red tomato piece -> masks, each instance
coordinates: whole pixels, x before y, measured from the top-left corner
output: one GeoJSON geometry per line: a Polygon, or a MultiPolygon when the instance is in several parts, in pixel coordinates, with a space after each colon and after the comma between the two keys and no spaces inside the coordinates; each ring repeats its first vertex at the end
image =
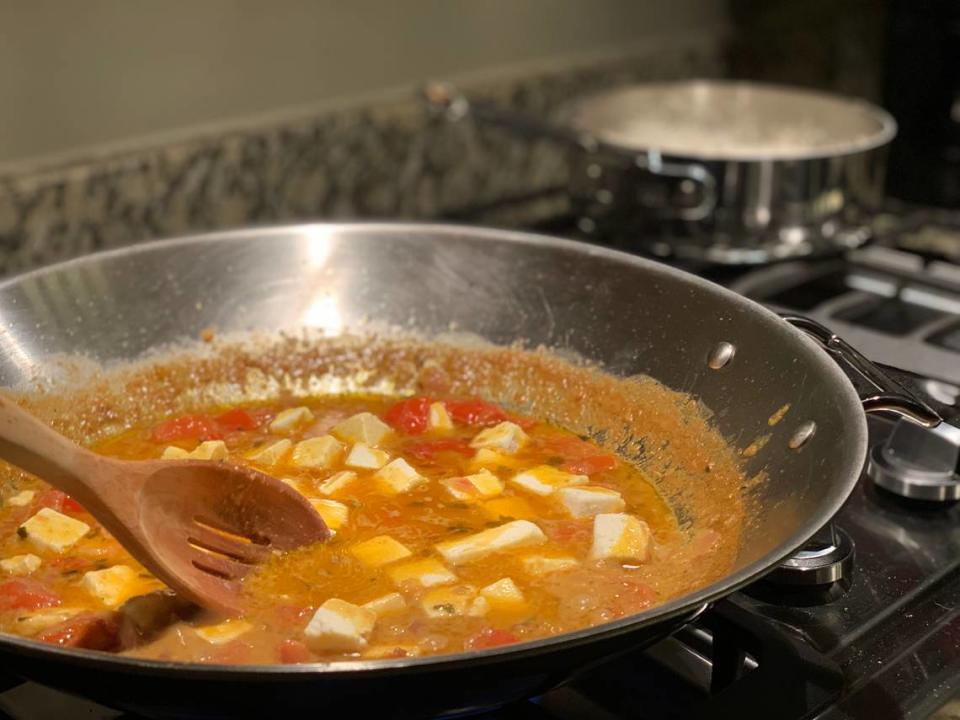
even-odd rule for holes
{"type": "Polygon", "coordinates": [[[119,624],[114,615],[102,614],[86,614],[75,617],[42,632],[37,636],[39,640],[60,646],[82,648],[96,650],[112,650],[117,648],[119,640],[119,624]]]}
{"type": "Polygon", "coordinates": [[[223,413],[216,418],[216,422],[224,432],[234,431],[251,430],[256,429],[259,425],[258,420],[249,412],[241,408],[234,408],[223,413]]]}
{"type": "Polygon", "coordinates": [[[463,401],[449,401],[445,402],[446,409],[453,420],[458,423],[473,426],[492,426],[511,418],[503,408],[495,404],[482,400],[476,399],[463,401]]]}
{"type": "Polygon", "coordinates": [[[616,459],[611,455],[595,455],[593,456],[570,460],[564,463],[560,466],[562,470],[575,474],[582,475],[591,475],[610,470],[616,467],[617,463],[616,459]]]}
{"type": "Polygon", "coordinates": [[[467,457],[471,457],[475,454],[475,450],[469,446],[469,441],[461,438],[446,438],[407,445],[404,449],[405,451],[421,461],[432,461],[437,453],[444,451],[456,452],[467,457]]]}
{"type": "Polygon", "coordinates": [[[278,653],[279,661],[284,664],[295,664],[309,662],[312,656],[306,645],[298,640],[287,639],[282,641],[278,647],[278,653]]]}
{"type": "Polygon", "coordinates": [[[396,403],[389,408],[384,417],[385,421],[396,429],[409,435],[415,435],[423,433],[427,428],[429,409],[431,400],[424,397],[418,397],[403,400],[396,403]]]}
{"type": "Polygon", "coordinates": [[[198,414],[182,416],[165,421],[154,427],[152,434],[153,440],[157,442],[168,442],[176,440],[191,439],[213,440],[222,439],[223,435],[221,428],[215,419],[208,415],[198,414]]]}
{"type": "Polygon", "coordinates": [[[489,628],[482,631],[468,640],[466,644],[469,649],[485,649],[497,647],[518,642],[521,639],[513,633],[505,630],[489,628]]]}
{"type": "Polygon", "coordinates": [[[49,590],[38,581],[30,579],[18,579],[0,583],[0,611],[19,610],[31,610],[58,606],[62,603],[60,597],[49,590]]]}

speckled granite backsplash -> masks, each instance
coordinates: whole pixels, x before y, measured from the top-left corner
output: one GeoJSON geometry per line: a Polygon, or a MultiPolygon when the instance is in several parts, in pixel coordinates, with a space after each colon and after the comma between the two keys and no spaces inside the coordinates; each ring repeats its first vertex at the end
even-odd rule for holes
{"type": "MultiPolygon", "coordinates": [[[[547,141],[529,142],[511,137],[505,131],[429,118],[412,92],[410,96],[346,109],[202,132],[175,141],[98,154],[91,159],[17,168],[0,175],[0,273],[6,275],[101,249],[190,232],[257,224],[329,218],[432,218],[466,205],[489,202],[515,193],[554,186],[564,181],[567,170],[563,151],[547,141]]],[[[724,65],[720,42],[691,49],[651,52],[535,76],[466,86],[462,89],[525,111],[544,115],[578,93],[636,80],[723,75],[724,65]]]]}

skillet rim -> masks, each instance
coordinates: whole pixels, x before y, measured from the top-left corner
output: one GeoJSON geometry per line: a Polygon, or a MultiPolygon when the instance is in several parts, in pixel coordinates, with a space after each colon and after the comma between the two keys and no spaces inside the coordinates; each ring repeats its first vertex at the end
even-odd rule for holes
{"type": "Polygon", "coordinates": [[[760,578],[795,552],[840,510],[858,482],[867,451],[867,418],[856,390],[841,368],[812,339],[765,307],[711,281],[655,261],[610,248],[537,233],[449,223],[350,220],[352,221],[270,224],[157,239],[96,252],[38,268],[0,281],[0,292],[30,280],[109,259],[187,245],[253,240],[272,235],[297,235],[306,232],[378,233],[387,240],[390,236],[423,233],[441,236],[466,236],[474,240],[496,241],[551,248],[603,258],[650,273],[665,275],[756,315],[794,338],[841,393],[853,434],[845,455],[846,469],[837,475],[847,480],[830,489],[817,514],[811,514],[792,537],[756,561],[702,588],[639,613],[567,633],[494,648],[421,657],[380,660],[352,660],[314,663],[237,665],[165,661],[120,655],[102,651],[62,648],[31,639],[0,632],[0,646],[11,646],[29,655],[108,671],[126,670],[157,677],[189,675],[212,679],[237,679],[260,676],[295,679],[310,674],[332,677],[411,672],[439,665],[450,667],[495,663],[509,655],[514,660],[548,653],[555,649],[580,646],[598,640],[630,633],[658,622],[690,614],[688,622],[706,610],[709,605],[760,578]]]}

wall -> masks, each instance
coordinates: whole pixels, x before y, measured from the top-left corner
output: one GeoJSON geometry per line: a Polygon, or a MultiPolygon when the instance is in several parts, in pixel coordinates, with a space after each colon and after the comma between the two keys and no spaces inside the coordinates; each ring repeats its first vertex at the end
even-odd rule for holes
{"type": "Polygon", "coordinates": [[[547,66],[590,54],[638,49],[651,42],[670,45],[721,32],[725,21],[724,0],[181,0],[35,0],[0,4],[0,163],[149,135],[416,83],[426,78],[456,76],[533,63],[547,66]]]}

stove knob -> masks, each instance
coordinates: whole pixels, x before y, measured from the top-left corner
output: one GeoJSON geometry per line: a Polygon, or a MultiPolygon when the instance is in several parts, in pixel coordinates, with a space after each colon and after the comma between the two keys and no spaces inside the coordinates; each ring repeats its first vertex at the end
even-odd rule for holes
{"type": "Polygon", "coordinates": [[[913,500],[932,502],[954,502],[960,499],[960,429],[943,422],[935,428],[925,428],[905,420],[899,420],[885,443],[874,446],[871,450],[866,472],[877,486],[893,494],[913,500]]]}
{"type": "Polygon", "coordinates": [[[782,587],[789,586],[795,588],[816,588],[829,585],[850,578],[853,568],[854,547],[852,541],[846,532],[829,522],[799,551],[779,565],[763,579],[766,583],[782,587]]]}

